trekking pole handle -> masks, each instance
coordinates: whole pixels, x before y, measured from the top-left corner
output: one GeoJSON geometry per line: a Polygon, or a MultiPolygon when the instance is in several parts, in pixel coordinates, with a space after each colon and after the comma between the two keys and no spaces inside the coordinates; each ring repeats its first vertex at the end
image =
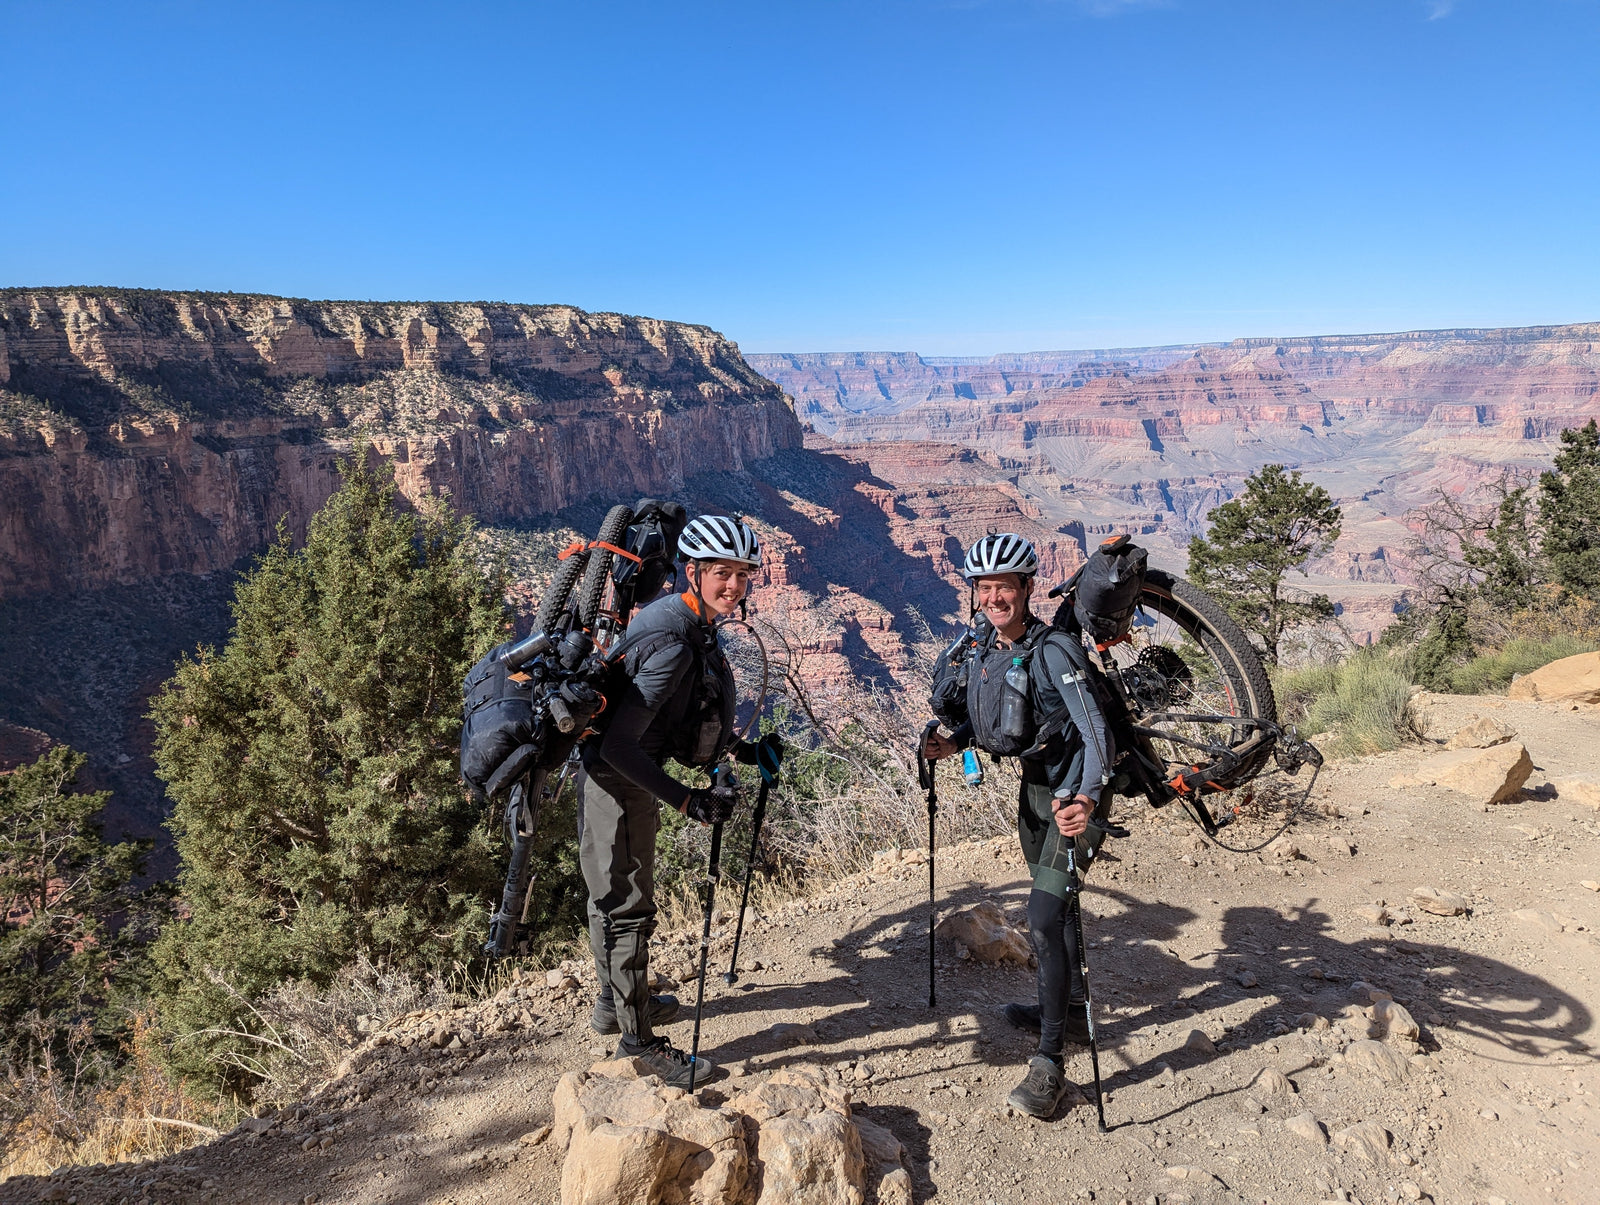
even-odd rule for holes
{"type": "Polygon", "coordinates": [[[938,731],[939,723],[938,719],[932,719],[925,725],[916,748],[919,786],[925,791],[933,791],[933,761],[928,758],[926,751],[929,740],[938,731]]]}

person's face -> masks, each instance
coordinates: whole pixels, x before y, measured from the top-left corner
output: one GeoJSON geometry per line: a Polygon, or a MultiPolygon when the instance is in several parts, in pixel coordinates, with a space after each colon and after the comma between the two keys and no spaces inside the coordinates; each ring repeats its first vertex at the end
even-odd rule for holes
{"type": "Polygon", "coordinates": [[[740,563],[725,561],[715,561],[697,565],[697,586],[702,599],[717,615],[728,616],[737,611],[748,590],[750,567],[740,563]]]}
{"type": "Polygon", "coordinates": [[[1031,581],[1013,573],[981,577],[977,579],[976,590],[978,606],[986,615],[997,630],[1004,631],[1023,620],[1031,581]]]}

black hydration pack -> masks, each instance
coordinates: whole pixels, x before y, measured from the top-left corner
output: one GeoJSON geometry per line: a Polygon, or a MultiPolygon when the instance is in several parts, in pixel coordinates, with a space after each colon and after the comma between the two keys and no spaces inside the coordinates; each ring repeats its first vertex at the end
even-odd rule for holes
{"type": "Polygon", "coordinates": [[[1148,557],[1147,551],[1122,534],[1102,542],[1075,574],[1063,585],[1051,591],[1052,598],[1066,592],[1070,605],[1063,604],[1057,611],[1052,626],[1072,634],[1085,633],[1096,648],[1102,651],[1123,638],[1130,631],[1145,579],[1148,557]]]}

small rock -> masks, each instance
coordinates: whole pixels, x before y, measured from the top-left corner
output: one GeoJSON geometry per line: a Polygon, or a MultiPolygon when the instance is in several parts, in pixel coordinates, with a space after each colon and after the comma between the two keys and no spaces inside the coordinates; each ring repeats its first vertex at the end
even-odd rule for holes
{"type": "Polygon", "coordinates": [[[1246,988],[1253,988],[1257,986],[1259,981],[1254,973],[1248,970],[1243,970],[1236,975],[1235,979],[1239,986],[1246,988]]]}
{"type": "Polygon", "coordinates": [[[1579,885],[1587,890],[1595,892],[1600,892],[1600,881],[1586,879],[1581,881],[1579,885]]]}
{"type": "Polygon", "coordinates": [[[1477,749],[1486,748],[1505,743],[1517,735],[1516,731],[1494,719],[1488,717],[1475,719],[1456,731],[1445,744],[1445,750],[1477,749]]]}
{"type": "Polygon", "coordinates": [[[1355,1124],[1333,1134],[1333,1142],[1342,1149],[1374,1164],[1386,1161],[1391,1136],[1387,1130],[1376,1122],[1367,1120],[1355,1124]]]}
{"type": "Polygon", "coordinates": [[[1331,1024],[1328,1019],[1317,1014],[1308,1012],[1298,1016],[1296,1022],[1299,1027],[1309,1030],[1328,1030],[1331,1024]]]}
{"type": "Polygon", "coordinates": [[[543,1143],[549,1136],[551,1132],[551,1125],[544,1125],[524,1134],[518,1139],[522,1145],[535,1146],[543,1143]]]}
{"type": "Polygon", "coordinates": [[[1209,1036],[1202,1030],[1194,1029],[1189,1032],[1184,1043],[1184,1048],[1189,1050],[1208,1055],[1216,1054],[1216,1046],[1209,1036]]]}
{"type": "Polygon", "coordinates": [[[1173,1179],[1183,1180],[1198,1184],[1207,1182],[1213,1179],[1210,1173],[1200,1167],[1192,1165],[1175,1165],[1166,1167],[1166,1174],[1173,1179]]]}
{"type": "Polygon", "coordinates": [[[1260,1093],[1271,1096],[1289,1096],[1294,1094],[1296,1090],[1292,1081],[1276,1068],[1268,1067],[1261,1070],[1252,1082],[1251,1087],[1260,1093]]]}
{"type": "Polygon", "coordinates": [[[1419,780],[1459,792],[1481,804],[1495,804],[1514,797],[1533,772],[1533,762],[1523,744],[1514,742],[1485,749],[1462,749],[1439,754],[1426,760],[1417,770],[1419,780]]]}
{"type": "Polygon", "coordinates": [[[1347,1064],[1374,1076],[1386,1084],[1393,1086],[1403,1082],[1411,1074],[1411,1066],[1405,1057],[1390,1047],[1374,1040],[1360,1040],[1352,1043],[1343,1053],[1347,1064]]]}
{"type": "Polygon", "coordinates": [[[873,1067],[869,1062],[863,1061],[856,1064],[853,1073],[854,1079],[858,1082],[864,1083],[872,1078],[873,1074],[873,1067]]]}
{"type": "Polygon", "coordinates": [[[1420,1037],[1420,1028],[1405,1007],[1390,1000],[1374,1002],[1372,1019],[1381,1036],[1390,1039],[1414,1042],[1420,1037]]]}
{"type": "Polygon", "coordinates": [[[1297,843],[1285,834],[1274,839],[1266,848],[1265,852],[1277,859],[1283,861],[1293,861],[1303,857],[1302,852],[1297,843]]]}
{"type": "Polygon", "coordinates": [[[1369,904],[1356,907],[1351,911],[1359,918],[1374,926],[1385,926],[1391,923],[1392,918],[1387,908],[1380,904],[1369,904]]]}
{"type": "Polygon", "coordinates": [[[1584,779],[1573,778],[1557,780],[1552,783],[1561,801],[1580,804],[1594,810],[1600,810],[1600,783],[1584,779]]]}
{"type": "Polygon", "coordinates": [[[1440,890],[1429,886],[1422,886],[1412,890],[1411,899],[1422,910],[1436,915],[1447,916],[1464,915],[1468,910],[1471,904],[1466,897],[1453,892],[1440,890]]]}
{"type": "Polygon", "coordinates": [[[1499,1117],[1498,1113],[1492,1109],[1485,1108],[1478,1111],[1478,1116],[1484,1120],[1493,1121],[1498,1121],[1499,1117]]]}
{"type": "Polygon", "coordinates": [[[1239,1103],[1240,1111],[1248,1116],[1264,1114],[1267,1110],[1266,1106],[1252,1096],[1245,1096],[1239,1103]]]}
{"type": "Polygon", "coordinates": [[[558,989],[564,986],[565,981],[568,977],[563,971],[557,969],[546,972],[546,986],[551,989],[558,989]]]}
{"type": "Polygon", "coordinates": [[[1553,935],[1563,932],[1566,927],[1562,919],[1555,914],[1547,911],[1532,909],[1520,909],[1511,913],[1512,918],[1525,924],[1533,926],[1553,935]]]}
{"type": "Polygon", "coordinates": [[[986,900],[952,913],[939,922],[936,930],[937,936],[956,941],[976,961],[988,963],[1012,962],[1021,965],[1027,965],[1031,952],[1030,940],[1021,930],[1008,923],[1001,909],[991,901],[986,900]]]}
{"type": "Polygon", "coordinates": [[[774,1041],[780,1046],[815,1045],[818,1040],[818,1034],[812,1026],[799,1023],[778,1023],[771,1027],[770,1033],[774,1041]]]}
{"type": "Polygon", "coordinates": [[[1304,1111],[1285,1120],[1284,1125],[1289,1131],[1322,1147],[1328,1144],[1328,1138],[1324,1127],[1311,1111],[1304,1111]]]}
{"type": "Polygon", "coordinates": [[[1412,1181],[1406,1180],[1399,1185],[1401,1196],[1408,1201],[1418,1201],[1422,1199],[1423,1193],[1419,1185],[1412,1181]]]}

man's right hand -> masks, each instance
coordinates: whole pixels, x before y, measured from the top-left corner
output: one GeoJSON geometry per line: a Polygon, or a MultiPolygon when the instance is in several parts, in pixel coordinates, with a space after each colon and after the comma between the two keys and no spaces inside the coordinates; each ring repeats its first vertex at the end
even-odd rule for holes
{"type": "Polygon", "coordinates": [[[940,732],[936,730],[928,734],[923,753],[930,760],[936,760],[955,755],[959,750],[954,741],[940,732]]]}
{"type": "Polygon", "coordinates": [[[684,814],[690,819],[707,824],[721,824],[731,819],[738,805],[739,797],[737,790],[730,786],[715,786],[708,788],[691,788],[683,809],[684,814]]]}

